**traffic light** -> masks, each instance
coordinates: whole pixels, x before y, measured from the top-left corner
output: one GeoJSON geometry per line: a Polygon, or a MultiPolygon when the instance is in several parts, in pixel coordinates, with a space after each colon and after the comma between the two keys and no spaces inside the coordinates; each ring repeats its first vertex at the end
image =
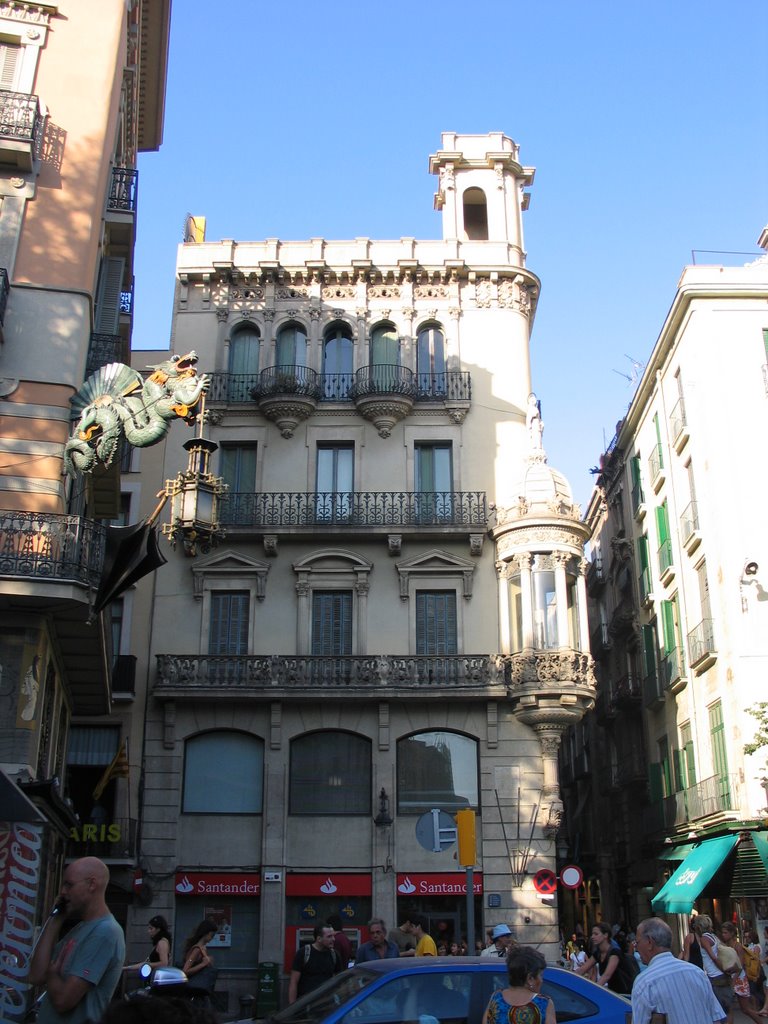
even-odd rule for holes
{"type": "Polygon", "coordinates": [[[475,811],[471,809],[462,809],[457,812],[455,817],[458,839],[458,857],[459,865],[463,867],[473,867],[476,862],[476,820],[475,811]]]}

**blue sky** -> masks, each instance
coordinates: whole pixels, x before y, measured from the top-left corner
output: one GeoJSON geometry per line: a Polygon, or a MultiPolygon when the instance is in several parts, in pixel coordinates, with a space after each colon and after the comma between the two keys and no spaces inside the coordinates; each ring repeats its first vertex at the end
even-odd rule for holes
{"type": "Polygon", "coordinates": [[[440,237],[441,224],[431,205],[436,181],[428,173],[428,155],[439,148],[441,131],[472,133],[503,131],[520,145],[522,162],[537,169],[524,223],[528,267],[543,280],[532,340],[533,385],[542,402],[548,460],[568,476],[578,499],[585,503],[591,489],[590,470],[632,397],[630,358],[647,360],[692,250],[756,251],[756,238],[767,221],[768,114],[765,77],[768,7],[764,0],[736,0],[729,6],[704,0],[542,0],[525,4],[512,0],[362,3],[302,0],[282,5],[236,0],[215,7],[207,0],[174,0],[164,138],[160,153],[141,155],[134,348],[163,348],[169,344],[176,251],[187,212],[207,216],[207,239],[440,237]]]}

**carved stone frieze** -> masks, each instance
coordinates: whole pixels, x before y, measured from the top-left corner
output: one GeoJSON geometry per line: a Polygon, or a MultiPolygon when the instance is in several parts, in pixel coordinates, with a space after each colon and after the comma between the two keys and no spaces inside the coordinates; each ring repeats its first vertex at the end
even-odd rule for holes
{"type": "Polygon", "coordinates": [[[493,287],[490,281],[486,279],[482,279],[476,282],[475,289],[475,305],[479,308],[490,308],[492,303],[493,295],[493,287]]]}
{"type": "Polygon", "coordinates": [[[440,284],[416,284],[413,289],[413,293],[414,299],[443,299],[449,297],[449,289],[446,285],[440,284]]]}
{"type": "Polygon", "coordinates": [[[264,288],[260,286],[246,286],[244,287],[231,287],[229,290],[229,299],[231,303],[246,302],[254,302],[263,300],[265,296],[264,288]]]}
{"type": "Polygon", "coordinates": [[[275,298],[279,300],[287,300],[299,298],[306,298],[310,295],[310,290],[308,286],[290,285],[292,286],[278,286],[275,290],[275,298]]]}
{"type": "Polygon", "coordinates": [[[322,300],[327,301],[349,299],[354,299],[357,294],[357,289],[355,285],[347,284],[334,284],[323,287],[321,292],[322,300]]]}
{"type": "Polygon", "coordinates": [[[276,557],[278,553],[278,535],[266,534],[263,537],[263,545],[265,553],[268,557],[276,557]]]}
{"type": "Polygon", "coordinates": [[[389,534],[387,538],[388,546],[388,554],[392,557],[399,557],[402,550],[402,534],[389,534]]]}
{"type": "Polygon", "coordinates": [[[49,4],[45,5],[18,0],[6,0],[6,2],[0,2],[0,17],[32,24],[48,26],[53,12],[49,4]]]}
{"type": "Polygon", "coordinates": [[[468,411],[467,407],[450,406],[446,405],[446,411],[450,419],[454,424],[461,425],[465,419],[468,411]]]}
{"type": "Polygon", "coordinates": [[[386,298],[390,299],[395,298],[399,298],[401,293],[401,289],[399,285],[391,284],[376,284],[368,286],[367,293],[369,299],[386,298]]]}

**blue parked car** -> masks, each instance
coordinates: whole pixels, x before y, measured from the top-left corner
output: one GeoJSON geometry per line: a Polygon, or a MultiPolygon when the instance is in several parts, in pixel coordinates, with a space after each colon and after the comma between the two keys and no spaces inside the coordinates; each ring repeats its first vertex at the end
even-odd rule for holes
{"type": "MultiPolygon", "coordinates": [[[[426,957],[416,959],[386,959],[359,965],[338,975],[269,1019],[269,1024],[480,1024],[492,992],[509,984],[504,961],[477,957],[426,957]]],[[[561,968],[546,967],[542,992],[553,1000],[558,1024],[573,1021],[589,1024],[631,1024],[631,1009],[629,1000],[561,968]]]]}

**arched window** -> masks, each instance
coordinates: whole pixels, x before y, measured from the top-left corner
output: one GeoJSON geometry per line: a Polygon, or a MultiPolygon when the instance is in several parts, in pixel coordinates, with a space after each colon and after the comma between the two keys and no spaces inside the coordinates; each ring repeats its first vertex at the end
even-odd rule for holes
{"type": "Polygon", "coordinates": [[[225,730],[199,734],[187,740],[185,745],[183,798],[182,809],[184,813],[257,814],[262,813],[264,744],[260,738],[247,733],[225,730]]]}
{"type": "Polygon", "coordinates": [[[307,355],[307,336],[303,327],[295,323],[291,323],[281,329],[277,335],[276,358],[277,365],[282,368],[286,368],[306,365],[307,355]]]}
{"type": "Polygon", "coordinates": [[[421,814],[435,807],[450,812],[469,807],[477,808],[479,804],[478,765],[478,745],[475,739],[456,733],[444,731],[425,731],[401,738],[397,745],[398,814],[421,814]]]}
{"type": "Polygon", "coordinates": [[[228,400],[233,402],[250,401],[250,390],[256,382],[260,360],[260,337],[255,325],[245,324],[232,333],[230,342],[228,371],[230,375],[228,393],[228,400]]]}
{"type": "Polygon", "coordinates": [[[445,367],[445,341],[443,333],[439,326],[435,324],[423,326],[418,334],[417,343],[417,370],[419,393],[429,395],[444,394],[446,389],[445,367]]]}
{"type": "Polygon", "coordinates": [[[511,576],[509,584],[511,640],[512,653],[522,652],[526,644],[523,626],[525,605],[530,602],[533,630],[533,648],[540,650],[553,650],[561,648],[581,649],[577,578],[575,572],[569,568],[565,570],[566,616],[561,624],[558,619],[558,599],[555,567],[551,554],[534,554],[532,561],[530,595],[522,585],[522,575],[518,572],[511,576]],[[561,625],[564,633],[567,629],[567,635],[561,635],[561,625]]]}
{"type": "Polygon", "coordinates": [[[353,357],[354,347],[350,328],[343,324],[337,323],[330,326],[325,334],[323,348],[323,396],[329,400],[339,400],[347,397],[353,378],[353,357]]]}
{"type": "Polygon", "coordinates": [[[295,739],[291,742],[289,813],[295,815],[371,815],[371,742],[367,738],[351,733],[339,731],[313,732],[295,739]]]}
{"type": "Polygon", "coordinates": [[[463,195],[464,230],[467,240],[488,240],[488,221],[486,196],[483,190],[477,187],[467,188],[463,195]]]}

